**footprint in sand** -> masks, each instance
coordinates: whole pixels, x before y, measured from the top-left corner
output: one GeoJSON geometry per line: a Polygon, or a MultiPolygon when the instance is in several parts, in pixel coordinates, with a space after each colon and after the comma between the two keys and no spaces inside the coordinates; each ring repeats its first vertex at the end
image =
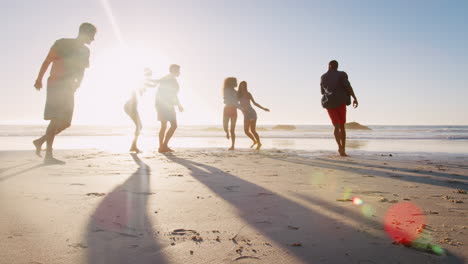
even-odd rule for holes
{"type": "Polygon", "coordinates": [[[103,196],[106,194],[104,193],[98,193],[94,192],[92,193],[88,193],[85,195],[90,196],[95,196],[100,197],[98,196],[103,196]]]}

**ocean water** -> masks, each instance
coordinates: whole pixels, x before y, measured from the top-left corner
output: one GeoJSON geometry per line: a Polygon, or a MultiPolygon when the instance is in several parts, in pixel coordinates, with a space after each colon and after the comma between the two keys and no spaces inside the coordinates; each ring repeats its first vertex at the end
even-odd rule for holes
{"type": "MultiPolygon", "coordinates": [[[[347,147],[349,151],[354,150],[379,152],[444,153],[461,153],[468,154],[468,126],[369,126],[370,130],[347,130],[347,147]]],[[[258,131],[262,139],[263,148],[270,149],[288,149],[308,151],[335,151],[336,147],[331,126],[319,125],[300,125],[291,130],[279,130],[272,126],[259,126],[258,131]]],[[[130,144],[133,134],[133,126],[92,126],[74,125],[59,136],[55,143],[55,149],[73,149],[92,148],[119,151],[125,151],[130,144]]],[[[176,132],[171,145],[177,148],[225,148],[230,145],[221,127],[211,126],[180,126],[176,132]]],[[[34,125],[0,125],[0,150],[20,150],[33,149],[31,141],[44,133],[46,126],[34,125]]],[[[159,127],[153,126],[144,128],[141,135],[139,146],[144,150],[153,150],[157,148],[157,135],[159,127]]],[[[242,127],[238,127],[236,132],[238,139],[235,145],[239,148],[246,148],[250,147],[250,141],[243,132],[242,127]]]]}

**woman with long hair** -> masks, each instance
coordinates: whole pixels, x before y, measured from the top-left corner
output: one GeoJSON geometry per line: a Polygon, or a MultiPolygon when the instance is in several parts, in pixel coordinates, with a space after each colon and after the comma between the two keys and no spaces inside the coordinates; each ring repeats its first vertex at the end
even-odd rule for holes
{"type": "Polygon", "coordinates": [[[253,141],[251,148],[257,145],[256,149],[259,150],[262,145],[260,141],[260,138],[256,130],[257,114],[254,108],[252,107],[251,102],[256,106],[261,109],[268,112],[271,111],[267,108],[264,108],[255,101],[251,93],[247,90],[247,82],[243,81],[239,84],[238,95],[239,101],[240,103],[240,107],[243,113],[244,117],[244,131],[247,136],[253,141]]]}
{"type": "Polygon", "coordinates": [[[235,146],[235,138],[236,140],[235,130],[237,119],[237,108],[239,108],[238,97],[237,91],[235,89],[237,86],[237,79],[234,77],[229,77],[224,80],[223,91],[224,106],[223,117],[223,127],[226,134],[226,137],[228,140],[231,139],[231,146],[228,150],[234,150],[235,146]],[[231,123],[230,128],[229,127],[229,122],[231,123]]]}

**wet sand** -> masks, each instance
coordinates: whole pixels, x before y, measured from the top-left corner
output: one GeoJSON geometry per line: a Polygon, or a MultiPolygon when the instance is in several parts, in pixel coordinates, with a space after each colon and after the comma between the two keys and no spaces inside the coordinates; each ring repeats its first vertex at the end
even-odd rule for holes
{"type": "Polygon", "coordinates": [[[382,155],[370,153],[341,158],[330,152],[322,152],[306,156],[299,152],[272,150],[257,152],[243,149],[232,152],[221,149],[182,149],[170,155],[148,152],[139,155],[93,150],[71,150],[57,151],[56,156],[66,161],[66,165],[43,166],[40,160],[30,151],[0,151],[0,263],[463,263],[467,261],[468,168],[466,155],[382,155]],[[387,213],[399,205],[410,203],[421,210],[409,224],[399,223],[393,218],[390,223],[403,228],[417,221],[420,235],[419,244],[407,246],[393,241],[385,230],[385,223],[391,216],[387,213]],[[434,254],[434,245],[443,248],[445,252],[440,255],[434,254]]]}

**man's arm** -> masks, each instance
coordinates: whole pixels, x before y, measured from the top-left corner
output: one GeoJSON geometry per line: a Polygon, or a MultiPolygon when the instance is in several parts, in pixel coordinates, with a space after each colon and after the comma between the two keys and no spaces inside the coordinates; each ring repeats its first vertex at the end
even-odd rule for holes
{"type": "Polygon", "coordinates": [[[175,103],[178,107],[180,112],[183,112],[184,110],[183,106],[181,104],[177,95],[175,97],[175,103]]]}
{"type": "Polygon", "coordinates": [[[35,82],[34,87],[38,90],[39,90],[43,87],[42,82],[43,77],[49,66],[53,61],[55,56],[55,54],[53,50],[51,49],[48,54],[41,66],[38,76],[35,82]]]}
{"type": "Polygon", "coordinates": [[[344,74],[344,79],[343,77],[344,86],[349,96],[350,95],[353,99],[353,107],[356,108],[358,107],[358,101],[356,97],[353,89],[348,79],[348,76],[345,72],[344,74]]]}

